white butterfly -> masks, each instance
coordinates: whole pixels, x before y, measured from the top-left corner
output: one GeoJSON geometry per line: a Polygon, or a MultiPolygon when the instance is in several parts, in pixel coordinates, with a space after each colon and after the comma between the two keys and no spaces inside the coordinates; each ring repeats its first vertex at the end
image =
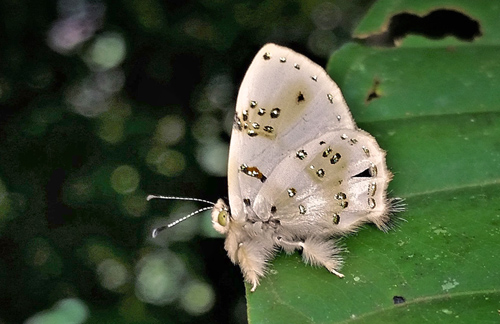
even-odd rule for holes
{"type": "Polygon", "coordinates": [[[287,48],[268,43],[256,55],[245,76],[238,94],[235,119],[231,137],[228,168],[229,206],[220,198],[212,208],[212,224],[217,231],[226,235],[225,247],[232,262],[239,265],[247,282],[252,285],[251,291],[255,291],[261,277],[265,275],[268,263],[280,247],[288,253],[301,249],[305,263],[323,266],[338,277],[344,277],[338,271],[341,265],[339,250],[332,239],[354,231],[363,223],[371,222],[386,231],[390,212],[399,210],[386,196],[387,187],[392,176],[386,167],[385,154],[372,136],[357,127],[338,87],[322,68],[305,57],[287,48]]]}

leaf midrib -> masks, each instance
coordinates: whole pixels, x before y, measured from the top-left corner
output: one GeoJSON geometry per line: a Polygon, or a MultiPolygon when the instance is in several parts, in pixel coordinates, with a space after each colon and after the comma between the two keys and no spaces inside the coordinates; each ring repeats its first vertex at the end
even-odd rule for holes
{"type": "Polygon", "coordinates": [[[338,324],[349,323],[353,323],[358,320],[388,311],[394,310],[394,307],[406,307],[410,305],[414,305],[423,304],[432,301],[450,300],[454,298],[466,296],[478,296],[480,295],[500,293],[500,290],[496,289],[490,290],[483,290],[462,292],[450,293],[421,297],[416,298],[410,301],[406,301],[405,303],[398,305],[384,308],[376,311],[365,313],[353,319],[347,319],[341,322],[337,322],[338,324]]]}

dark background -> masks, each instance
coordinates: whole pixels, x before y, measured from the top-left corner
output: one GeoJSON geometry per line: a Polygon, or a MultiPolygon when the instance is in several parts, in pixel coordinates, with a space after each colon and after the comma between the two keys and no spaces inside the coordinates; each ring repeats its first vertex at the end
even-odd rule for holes
{"type": "Polygon", "coordinates": [[[290,47],[324,66],[330,54],[344,43],[372,1],[253,1],[202,0],[198,1],[167,1],[153,0],[111,1],[71,0],[47,1],[2,0],[0,4],[0,316],[0,323],[177,323],[246,323],[246,311],[243,281],[238,267],[232,265],[223,250],[223,240],[212,230],[208,213],[203,213],[152,239],[151,229],[205,206],[189,202],[145,201],[149,193],[201,198],[213,201],[228,194],[225,172],[232,115],[239,84],[254,55],[264,43],[273,42],[290,47]]]}

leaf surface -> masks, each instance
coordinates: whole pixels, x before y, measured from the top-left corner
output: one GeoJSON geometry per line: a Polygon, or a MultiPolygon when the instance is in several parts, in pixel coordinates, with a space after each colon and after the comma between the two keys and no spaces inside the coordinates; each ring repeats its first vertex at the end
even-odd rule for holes
{"type": "MultiPolygon", "coordinates": [[[[315,268],[305,265],[298,254],[287,256],[281,253],[272,263],[271,271],[254,294],[247,289],[249,323],[281,323],[285,318],[288,323],[383,323],[392,322],[417,323],[423,322],[496,323],[500,320],[500,260],[497,256],[500,245],[500,63],[498,56],[500,44],[499,6],[483,1],[470,3],[454,0],[452,8],[479,21],[482,35],[472,42],[448,38],[432,40],[422,36],[410,35],[396,48],[374,48],[352,43],[347,45],[333,55],[327,69],[341,89],[359,127],[371,133],[387,152],[387,162],[395,177],[389,188],[391,196],[406,198],[407,210],[397,216],[404,218],[389,234],[367,226],[354,235],[342,239],[341,243],[349,252],[344,253],[345,265],[342,271],[346,276],[342,281],[322,268],[315,268]],[[394,299],[401,301],[404,297],[405,303],[395,304],[394,299]]],[[[356,31],[357,38],[382,31],[391,17],[404,11],[424,15],[440,8],[451,8],[451,1],[378,1],[356,31]]]]}

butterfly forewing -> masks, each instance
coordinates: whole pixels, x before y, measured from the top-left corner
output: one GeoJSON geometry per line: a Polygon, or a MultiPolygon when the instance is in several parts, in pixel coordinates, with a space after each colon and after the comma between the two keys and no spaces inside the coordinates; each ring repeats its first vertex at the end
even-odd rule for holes
{"type": "MultiPolygon", "coordinates": [[[[264,196],[258,197],[258,193],[266,184],[274,169],[292,152],[314,139],[318,138],[330,130],[347,129],[355,130],[356,126],[338,87],[322,68],[305,57],[286,48],[271,44],[267,44],[258,52],[244,78],[239,91],[236,108],[235,122],[232,133],[228,168],[229,196],[233,217],[242,217],[244,208],[249,214],[256,213],[253,207],[255,200],[272,199],[264,196]]],[[[266,215],[256,215],[262,217],[266,215]]]]}

